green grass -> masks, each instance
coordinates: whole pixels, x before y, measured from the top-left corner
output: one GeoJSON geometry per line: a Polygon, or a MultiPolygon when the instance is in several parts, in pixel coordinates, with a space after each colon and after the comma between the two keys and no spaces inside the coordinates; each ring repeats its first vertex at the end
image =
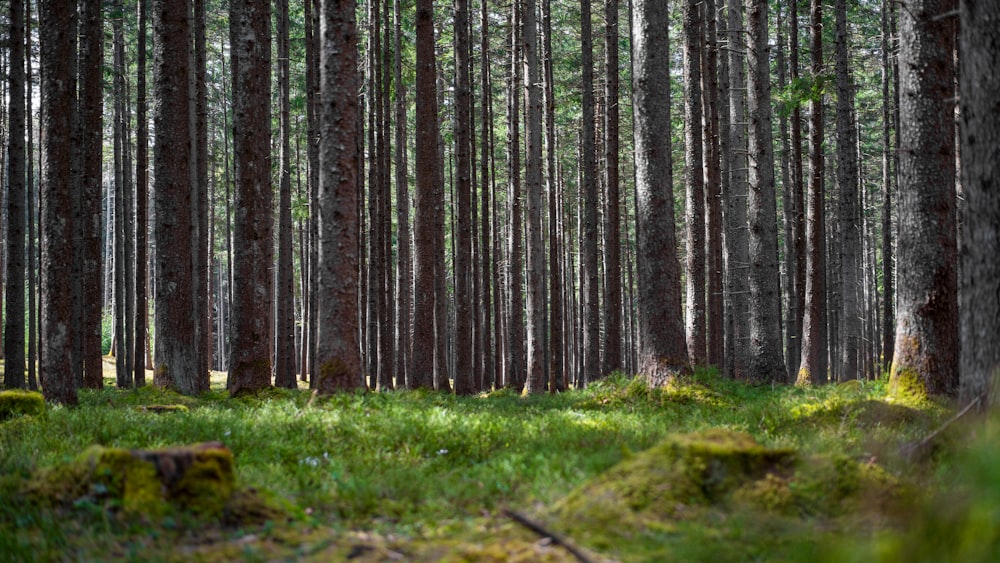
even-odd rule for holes
{"type": "MultiPolygon", "coordinates": [[[[899,445],[931,433],[952,411],[939,404],[896,405],[886,400],[883,382],[810,388],[752,387],[700,372],[688,384],[652,391],[638,381],[616,376],[581,391],[522,398],[505,392],[464,398],[430,392],[359,393],[313,398],[308,391],[271,390],[258,397],[229,399],[217,380],[212,391],[194,399],[158,389],[81,391],[79,408],[49,407],[44,416],[19,418],[0,424],[0,553],[27,560],[72,557],[85,559],[296,558],[336,559],[361,545],[371,557],[396,552],[420,560],[540,557],[533,535],[502,518],[500,510],[508,506],[560,525],[548,508],[619,462],[676,434],[719,428],[745,432],[766,447],[794,449],[802,459],[829,454],[877,464],[896,477],[949,498],[955,491],[956,521],[970,520],[981,529],[999,521],[996,509],[982,516],[963,488],[984,479],[993,498],[1000,494],[1000,456],[995,449],[968,449],[959,430],[931,459],[915,467],[894,456],[899,445]],[[106,507],[83,504],[70,508],[45,508],[20,494],[24,481],[40,470],[68,461],[91,445],[143,449],[219,440],[234,452],[238,485],[284,501],[290,521],[257,526],[135,518],[127,520],[106,507]],[[188,411],[152,412],[140,406],[180,404],[188,411]]],[[[808,510],[782,521],[780,532],[748,524],[746,513],[714,512],[701,520],[680,521],[667,532],[650,530],[632,544],[600,549],[617,560],[654,560],[667,544],[700,556],[719,555],[721,560],[795,558],[800,546],[833,539],[845,558],[894,558],[903,542],[894,522],[863,532],[812,528],[819,521],[808,510]]],[[[566,561],[562,551],[548,547],[542,555],[566,561]]],[[[574,541],[594,550],[586,534],[574,534],[574,541]]]]}

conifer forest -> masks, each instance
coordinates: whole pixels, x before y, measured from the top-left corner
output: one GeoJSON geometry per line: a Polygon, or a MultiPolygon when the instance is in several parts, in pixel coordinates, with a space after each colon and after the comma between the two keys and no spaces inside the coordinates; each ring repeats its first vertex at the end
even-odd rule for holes
{"type": "Polygon", "coordinates": [[[1000,542],[1000,180],[1000,1],[984,0],[9,0],[0,2],[0,282],[0,560],[123,559],[521,561],[807,560],[864,560],[990,560],[1000,542]]]}

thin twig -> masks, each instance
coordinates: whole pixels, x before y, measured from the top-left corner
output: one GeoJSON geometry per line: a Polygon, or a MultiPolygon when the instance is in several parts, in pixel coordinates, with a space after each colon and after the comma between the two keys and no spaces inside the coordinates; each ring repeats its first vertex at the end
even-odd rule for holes
{"type": "Polygon", "coordinates": [[[513,510],[509,509],[503,509],[504,514],[519,524],[542,537],[550,540],[553,545],[560,545],[568,551],[582,563],[593,563],[595,562],[591,559],[578,548],[566,539],[553,532],[548,530],[540,524],[513,510]]]}
{"type": "Polygon", "coordinates": [[[931,443],[934,439],[952,424],[964,416],[980,403],[981,397],[976,397],[960,411],[934,431],[919,441],[906,443],[900,448],[899,452],[902,457],[908,461],[912,460],[918,453],[922,453],[931,443]]]}

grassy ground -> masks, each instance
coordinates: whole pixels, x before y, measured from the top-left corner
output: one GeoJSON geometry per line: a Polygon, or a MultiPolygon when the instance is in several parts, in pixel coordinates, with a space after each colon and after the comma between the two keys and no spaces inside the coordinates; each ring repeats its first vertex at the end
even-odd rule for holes
{"type": "Polygon", "coordinates": [[[571,561],[573,556],[504,516],[504,509],[516,510],[585,549],[594,560],[649,561],[676,560],[988,560],[1000,547],[1000,425],[979,420],[952,425],[917,456],[901,457],[900,446],[928,436],[954,413],[948,406],[933,403],[901,404],[886,399],[884,383],[851,383],[814,389],[751,387],[702,372],[681,386],[656,391],[621,376],[580,391],[523,398],[505,391],[465,398],[428,392],[361,393],[315,398],[307,391],[271,390],[257,397],[228,399],[218,373],[211,392],[192,399],[157,389],[119,390],[81,391],[79,408],[50,407],[44,415],[0,422],[0,560],[342,560],[571,561]],[[219,440],[234,452],[238,487],[265,499],[277,511],[264,521],[125,514],[116,505],[79,501],[69,506],[47,506],[24,494],[26,484],[43,470],[66,462],[91,445],[145,449],[219,440]],[[688,434],[713,430],[731,441],[755,440],[719,486],[714,480],[728,452],[690,455],[688,434]],[[183,403],[188,411],[157,413],[141,406],[183,403]]]}

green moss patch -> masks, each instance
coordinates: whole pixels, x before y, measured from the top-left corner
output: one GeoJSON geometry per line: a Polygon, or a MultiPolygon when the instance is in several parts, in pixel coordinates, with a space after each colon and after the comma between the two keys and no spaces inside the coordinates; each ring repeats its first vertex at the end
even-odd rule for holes
{"type": "Polygon", "coordinates": [[[147,405],[139,406],[138,409],[141,412],[158,413],[184,413],[189,412],[189,408],[186,405],[178,404],[163,405],[156,404],[152,405],[147,405]]]}
{"type": "Polygon", "coordinates": [[[36,416],[44,413],[45,405],[43,395],[37,392],[22,390],[6,390],[0,392],[0,422],[17,416],[26,415],[36,416]]]}
{"type": "Polygon", "coordinates": [[[207,443],[199,445],[159,450],[133,450],[92,446],[71,461],[40,472],[27,482],[25,491],[29,497],[51,506],[100,506],[113,509],[120,508],[127,514],[156,518],[178,509],[199,516],[219,516],[233,495],[234,487],[233,460],[231,452],[219,443],[207,443]]]}

